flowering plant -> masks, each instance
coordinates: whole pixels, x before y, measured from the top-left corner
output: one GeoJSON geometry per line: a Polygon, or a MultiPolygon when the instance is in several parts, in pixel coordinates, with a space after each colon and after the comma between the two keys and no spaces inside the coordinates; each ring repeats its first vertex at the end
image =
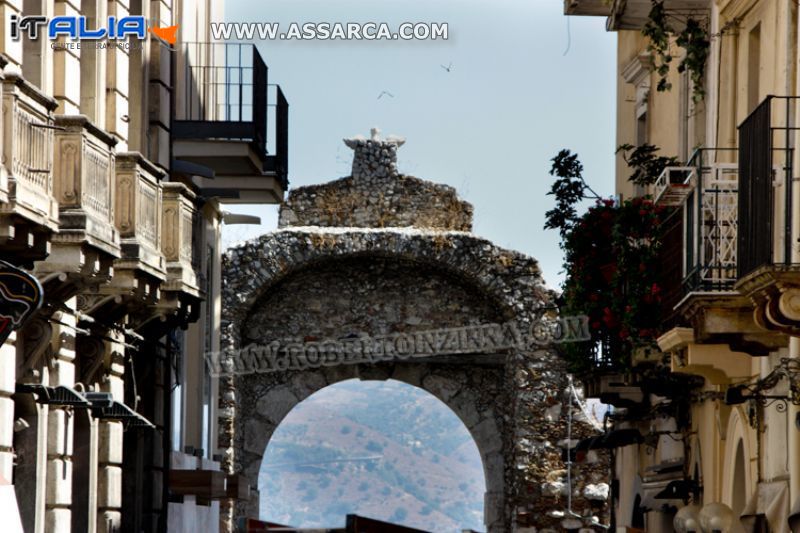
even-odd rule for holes
{"type": "Polygon", "coordinates": [[[551,191],[559,204],[571,201],[572,211],[566,218],[563,211],[557,208],[548,212],[546,227],[561,230],[566,278],[563,287],[561,311],[568,315],[588,315],[592,338],[589,342],[564,344],[563,352],[573,372],[586,372],[603,365],[621,371],[629,366],[633,349],[653,344],[660,327],[662,288],[659,283],[661,226],[665,213],[646,196],[620,201],[585,194],[592,189],[583,186],[582,168],[575,155],[563,150],[553,161],[552,175],[559,176],[551,191]],[[588,198],[596,202],[579,216],[574,208],[576,202],[588,198]],[[571,200],[558,192],[570,189],[572,195],[571,200]],[[564,180],[572,181],[573,187],[566,187],[564,180]]]}

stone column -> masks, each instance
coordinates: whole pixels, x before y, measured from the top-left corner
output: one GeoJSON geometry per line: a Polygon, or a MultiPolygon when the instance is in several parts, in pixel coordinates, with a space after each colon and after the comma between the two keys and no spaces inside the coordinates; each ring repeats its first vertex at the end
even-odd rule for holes
{"type": "MultiPolygon", "coordinates": [[[[64,47],[53,50],[54,70],[54,91],[53,95],[59,104],[57,114],[76,114],[80,113],[81,83],[81,72],[80,63],[81,49],[64,47]]],[[[55,0],[55,12],[61,16],[81,16],[80,1],[76,3],[68,0],[55,0]]],[[[84,41],[85,46],[92,43],[84,41]]]]}
{"type": "MultiPolygon", "coordinates": [[[[119,421],[101,420],[97,423],[99,427],[98,473],[97,516],[97,533],[109,533],[120,530],[121,524],[123,440],[123,423],[119,421]]],[[[123,380],[124,370],[124,335],[117,331],[109,331],[108,336],[117,342],[107,342],[106,367],[106,376],[100,387],[102,391],[112,393],[114,399],[122,403],[124,399],[124,384],[123,380]]]]}
{"type": "MultiPolygon", "coordinates": [[[[73,430],[74,419],[72,409],[68,407],[51,406],[48,413],[39,416],[47,419],[47,469],[45,530],[49,533],[68,533],[71,529],[71,510],[73,430]]],[[[76,299],[72,298],[65,302],[65,309],[54,314],[52,368],[49,378],[49,385],[54,386],[63,385],[73,387],[75,382],[75,344],[76,322],[75,311],[76,299]]]]}
{"type": "MultiPolygon", "coordinates": [[[[120,139],[115,149],[120,152],[127,151],[129,131],[128,125],[129,105],[129,50],[124,47],[110,47],[103,51],[106,58],[106,85],[105,130],[120,139]]],[[[107,15],[115,17],[117,21],[129,15],[129,5],[128,1],[109,0],[107,7],[107,15]]],[[[130,42],[138,44],[135,39],[130,42]]],[[[102,124],[99,119],[98,123],[102,124]]]]}
{"type": "MultiPolygon", "coordinates": [[[[148,108],[162,110],[158,115],[151,115],[150,120],[144,123],[144,127],[149,128],[147,136],[148,144],[147,158],[164,168],[169,168],[170,147],[169,114],[171,107],[171,91],[176,89],[172,87],[171,71],[172,67],[171,61],[175,56],[167,46],[152,39],[148,39],[149,54],[143,67],[149,67],[148,80],[148,108]]],[[[172,8],[173,4],[167,0],[152,0],[149,5],[150,9],[149,18],[155,21],[162,27],[171,26],[174,20],[172,8]]],[[[181,93],[179,89],[175,96],[180,97],[181,93]]],[[[134,106],[138,105],[135,101],[134,106]]]]}

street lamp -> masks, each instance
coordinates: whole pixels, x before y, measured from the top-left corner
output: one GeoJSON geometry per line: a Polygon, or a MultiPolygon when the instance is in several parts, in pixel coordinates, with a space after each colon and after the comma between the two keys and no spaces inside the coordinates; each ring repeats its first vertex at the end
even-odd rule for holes
{"type": "Polygon", "coordinates": [[[733,511],[725,504],[718,502],[712,502],[704,506],[700,512],[699,517],[700,526],[705,533],[714,533],[718,532],[723,533],[729,531],[733,523],[733,511]]]}
{"type": "Polygon", "coordinates": [[[700,528],[699,516],[701,509],[696,503],[682,507],[676,514],[673,520],[673,524],[674,528],[677,533],[700,533],[701,529],[700,528]]]}

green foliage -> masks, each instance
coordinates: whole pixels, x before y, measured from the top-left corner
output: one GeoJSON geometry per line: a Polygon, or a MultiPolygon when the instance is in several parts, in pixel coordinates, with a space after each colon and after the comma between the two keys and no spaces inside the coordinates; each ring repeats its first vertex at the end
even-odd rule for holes
{"type": "Polygon", "coordinates": [[[563,149],[552,160],[552,166],[549,174],[556,177],[551,186],[551,190],[546,194],[555,196],[557,206],[545,213],[545,229],[558,229],[563,241],[578,219],[576,205],[582,200],[588,197],[587,193],[591,192],[594,198],[599,200],[599,196],[590,188],[583,178],[583,166],[578,159],[577,154],[572,154],[569,150],[563,149]]]}
{"type": "Polygon", "coordinates": [[[678,67],[678,73],[688,71],[693,83],[693,100],[697,102],[703,99],[705,94],[704,77],[710,41],[705,23],[690,16],[683,21],[674,20],[683,28],[676,32],[670,15],[665,9],[663,0],[653,0],[648,19],[642,30],[642,34],[649,39],[648,50],[653,57],[654,67],[659,79],[656,87],[658,91],[667,91],[671,89],[668,77],[671,63],[673,59],[670,48],[670,40],[674,37],[676,45],[684,50],[684,56],[678,67]]]}
{"type": "Polygon", "coordinates": [[[646,23],[642,30],[643,35],[649,38],[648,50],[652,55],[656,72],[659,76],[659,81],[657,85],[657,91],[666,91],[671,89],[671,85],[668,80],[669,66],[672,60],[670,52],[670,39],[671,31],[667,19],[667,15],[662,1],[654,1],[646,23]]]}
{"type": "Polygon", "coordinates": [[[692,79],[694,90],[693,99],[696,101],[702,100],[705,94],[704,81],[704,73],[710,44],[707,32],[700,22],[691,18],[687,20],[686,26],[682,32],[677,36],[676,44],[685,49],[685,56],[678,68],[679,72],[688,71],[692,79]]]}
{"type": "Polygon", "coordinates": [[[664,170],[667,166],[674,166],[678,164],[677,158],[656,155],[660,148],[646,143],[638,147],[628,144],[624,144],[619,146],[616,153],[622,153],[624,159],[629,167],[633,170],[633,174],[629,177],[629,181],[637,185],[644,186],[653,184],[664,170]]]}

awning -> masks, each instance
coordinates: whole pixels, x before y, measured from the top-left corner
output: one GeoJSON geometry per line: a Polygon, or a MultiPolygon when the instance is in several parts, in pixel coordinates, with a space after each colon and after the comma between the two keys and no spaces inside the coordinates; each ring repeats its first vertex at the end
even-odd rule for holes
{"type": "Polygon", "coordinates": [[[755,494],[750,498],[741,515],[741,522],[746,532],[751,533],[755,531],[756,521],[759,516],[763,516],[767,521],[770,531],[774,533],[791,533],[786,518],[789,514],[789,488],[786,480],[776,482],[765,482],[759,483],[755,494]]]}
{"type": "Polygon", "coordinates": [[[641,500],[640,507],[653,511],[660,511],[666,507],[680,507],[684,505],[684,499],[678,499],[664,498],[665,492],[670,483],[676,479],[663,479],[656,481],[647,481],[641,483],[641,500]]]}

